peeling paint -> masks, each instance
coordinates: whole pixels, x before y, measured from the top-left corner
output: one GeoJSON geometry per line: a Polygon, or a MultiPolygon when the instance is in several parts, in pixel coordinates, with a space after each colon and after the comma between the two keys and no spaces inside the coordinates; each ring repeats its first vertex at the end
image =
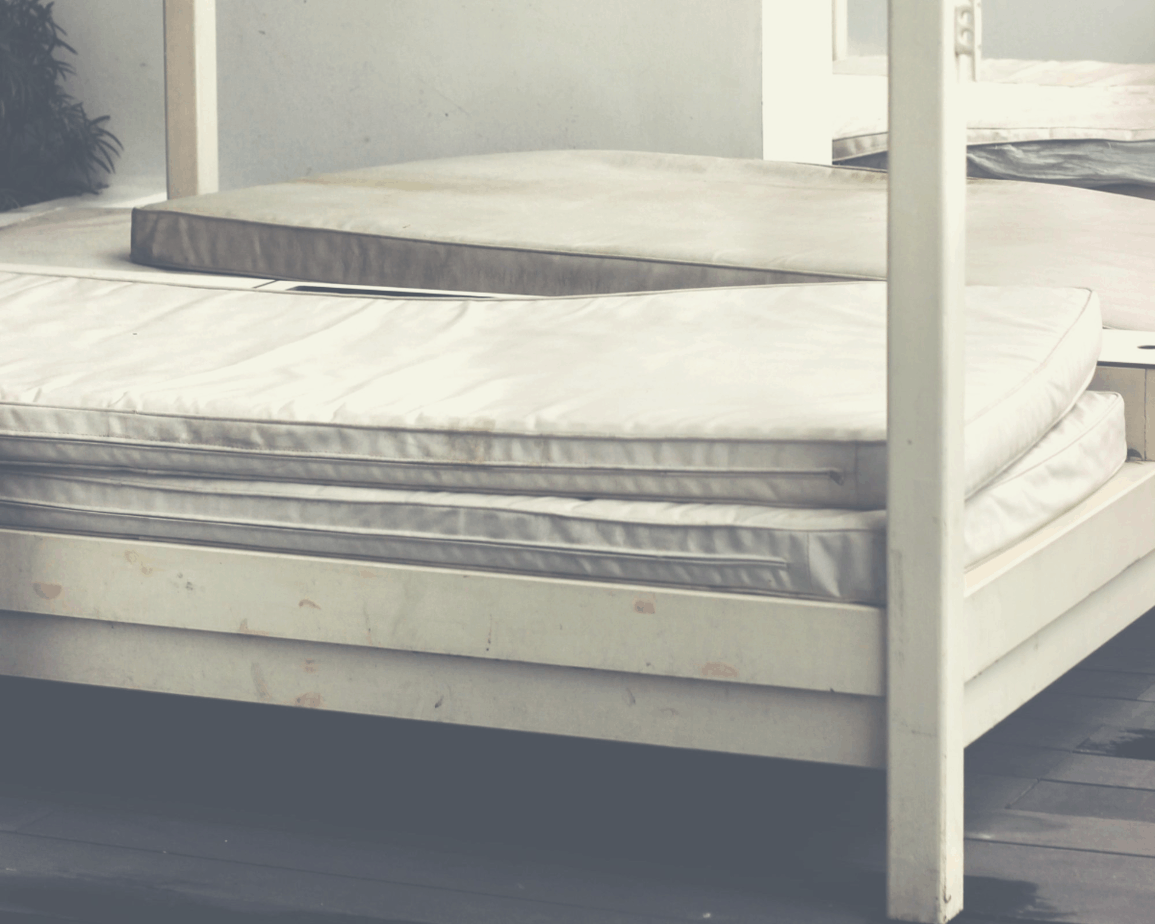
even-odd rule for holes
{"type": "Polygon", "coordinates": [[[736,679],[739,675],[739,670],[731,665],[721,662],[709,662],[701,668],[701,676],[706,677],[725,679],[736,679]]]}
{"type": "Polygon", "coordinates": [[[60,595],[62,591],[62,586],[58,584],[38,582],[33,582],[32,586],[34,591],[39,597],[49,600],[54,599],[60,595]]]}

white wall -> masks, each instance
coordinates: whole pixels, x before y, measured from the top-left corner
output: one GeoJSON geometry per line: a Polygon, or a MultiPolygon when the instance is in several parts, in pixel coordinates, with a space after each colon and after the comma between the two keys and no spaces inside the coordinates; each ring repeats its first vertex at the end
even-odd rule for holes
{"type": "MultiPolygon", "coordinates": [[[[1155,63],[1155,0],[983,0],[984,31],[983,54],[992,57],[1071,60],[1087,59],[1131,63],[1155,63]]],[[[886,0],[849,0],[850,49],[852,54],[878,54],[886,52],[886,0]]]]}
{"type": "Polygon", "coordinates": [[[164,173],[163,17],[161,0],[54,0],[55,19],[67,32],[66,40],[78,53],[64,56],[78,72],[68,82],[66,90],[82,102],[89,117],[110,115],[108,127],[126,147],[116,164],[119,176],[153,176],[163,189],[164,173]]]}
{"type": "MultiPolygon", "coordinates": [[[[760,0],[237,0],[217,0],[221,188],[269,182],[306,174],[419,158],[535,148],[615,148],[752,157],[762,155],[760,0]]],[[[91,115],[111,114],[110,128],[126,143],[119,174],[164,174],[162,0],[56,0],[56,14],[79,53],[71,89],[91,115]]]]}

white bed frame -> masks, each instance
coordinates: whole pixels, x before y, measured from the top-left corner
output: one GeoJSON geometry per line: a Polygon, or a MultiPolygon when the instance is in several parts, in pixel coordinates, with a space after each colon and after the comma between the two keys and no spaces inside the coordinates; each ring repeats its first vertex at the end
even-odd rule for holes
{"type": "MultiPolygon", "coordinates": [[[[0,672],[10,675],[681,747],[888,768],[888,912],[899,921],[945,922],[961,910],[963,871],[963,748],[1155,604],[1155,466],[1133,461],[1093,496],[1020,544],[965,573],[961,565],[961,312],[965,196],[962,121],[956,98],[958,74],[968,69],[967,11],[950,0],[891,0],[890,425],[889,598],[887,608],[452,570],[14,530],[0,530],[0,672]]],[[[169,139],[200,157],[209,137],[199,116],[212,108],[173,73],[178,64],[195,83],[212,0],[166,0],[170,48],[183,21],[188,54],[169,59],[169,139]]],[[[176,192],[202,190],[208,170],[185,171],[173,157],[176,192]]]]}

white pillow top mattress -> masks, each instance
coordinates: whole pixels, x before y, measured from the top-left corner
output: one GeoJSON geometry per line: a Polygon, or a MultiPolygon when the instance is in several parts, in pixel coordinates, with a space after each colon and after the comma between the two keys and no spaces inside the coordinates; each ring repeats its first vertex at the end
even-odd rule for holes
{"type": "MultiPolygon", "coordinates": [[[[515,493],[615,496],[871,508],[885,504],[885,285],[870,283],[714,289],[561,299],[411,300],[238,291],[20,274],[0,274],[0,459],[263,479],[515,493]]],[[[1025,452],[1070,408],[1095,371],[1101,336],[1097,299],[1084,289],[969,288],[966,307],[965,486],[969,496],[1025,452]]]]}
{"type": "MultiPolygon", "coordinates": [[[[885,512],[879,511],[818,510],[715,503],[685,503],[403,491],[384,489],[46,469],[24,470],[0,464],[0,526],[87,533],[541,575],[701,587],[722,591],[793,594],[877,604],[885,600],[885,512]]],[[[1029,452],[968,500],[965,512],[965,557],[969,565],[1028,535],[1085,498],[1117,472],[1126,455],[1122,401],[1117,395],[1089,392],[1029,452]]]]}
{"type": "MultiPolygon", "coordinates": [[[[443,159],[366,169],[165,202],[133,211],[132,257],[148,265],[272,278],[480,292],[562,295],[813,281],[824,278],[881,279],[886,275],[887,176],[879,172],[776,162],[634,152],[549,151],[443,159]]],[[[1064,187],[975,180],[968,185],[967,283],[974,285],[1073,286],[1098,292],[1106,326],[1155,331],[1155,202],[1064,187]]]]}

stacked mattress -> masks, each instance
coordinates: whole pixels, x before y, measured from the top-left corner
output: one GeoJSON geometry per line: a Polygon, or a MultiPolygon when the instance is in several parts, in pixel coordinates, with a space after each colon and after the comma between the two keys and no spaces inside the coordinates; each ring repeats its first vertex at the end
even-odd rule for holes
{"type": "MultiPolygon", "coordinates": [[[[334,283],[553,296],[668,289],[886,278],[887,177],[880,172],[761,161],[634,152],[556,151],[464,157],[387,166],[169,201],[133,211],[131,256],[139,263],[168,268],[334,283]]],[[[1089,287],[1100,295],[1105,326],[1155,331],[1155,202],[1059,186],[973,180],[968,191],[968,284],[1089,287]]]]}
{"type": "MultiPolygon", "coordinates": [[[[1093,187],[1133,187],[1125,191],[1155,197],[1155,66],[1080,61],[1066,62],[987,59],[982,62],[981,82],[965,85],[967,110],[969,171],[973,176],[1038,181],[1093,187]]],[[[887,144],[887,58],[875,56],[845,59],[835,63],[835,129],[833,155],[835,162],[885,168],[887,144]]]]}
{"type": "MultiPolygon", "coordinates": [[[[885,287],[878,283],[722,288],[602,296],[425,301],[215,289],[11,273],[0,275],[0,308],[7,334],[0,346],[0,525],[512,572],[878,602],[885,599],[885,287]]],[[[977,287],[968,291],[966,341],[966,549],[972,563],[1026,536],[1103,485],[1126,458],[1120,398],[1084,391],[1099,355],[1098,299],[1087,290],[977,287]]]]}

